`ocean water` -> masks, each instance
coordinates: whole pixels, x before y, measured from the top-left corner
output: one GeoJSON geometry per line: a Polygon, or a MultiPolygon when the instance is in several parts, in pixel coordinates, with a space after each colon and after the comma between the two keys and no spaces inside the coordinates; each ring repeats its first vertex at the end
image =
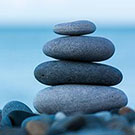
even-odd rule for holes
{"type": "MultiPolygon", "coordinates": [[[[54,34],[51,27],[42,27],[28,28],[30,27],[24,28],[25,27],[11,28],[0,28],[0,109],[9,101],[14,100],[18,100],[23,102],[30,106],[34,111],[33,104],[33,100],[37,92],[42,89],[48,87],[38,82],[34,77],[33,73],[34,69],[37,65],[41,63],[53,59],[44,55],[42,51],[43,45],[48,41],[54,38],[59,37],[58,35],[54,34]]],[[[122,82],[118,86],[113,86],[123,90],[127,94],[129,102],[128,106],[135,108],[135,60],[134,62],[135,56],[135,27],[99,27],[96,32],[91,35],[96,36],[100,36],[105,37],[109,39],[114,43],[116,50],[114,55],[111,59],[101,62],[107,64],[111,65],[120,69],[124,77],[122,82]]]]}

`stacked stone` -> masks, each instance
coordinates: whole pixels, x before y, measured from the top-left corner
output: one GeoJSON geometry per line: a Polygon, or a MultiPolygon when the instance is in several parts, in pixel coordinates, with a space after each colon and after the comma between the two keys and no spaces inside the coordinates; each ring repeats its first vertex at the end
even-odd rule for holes
{"type": "Polygon", "coordinates": [[[68,35],[63,37],[57,38],[46,43],[43,48],[43,51],[46,55],[59,60],[56,60],[42,63],[36,68],[34,73],[37,80],[42,83],[48,85],[53,85],[40,91],[37,95],[34,101],[34,106],[38,112],[42,113],[53,114],[59,112],[63,112],[68,115],[75,113],[92,113],[105,110],[110,110],[120,108],[127,104],[127,96],[122,91],[111,86],[119,84],[122,80],[122,73],[117,69],[111,66],[99,63],[94,63],[101,61],[109,59],[115,52],[115,48],[112,42],[105,38],[100,37],[88,36],[83,36],[83,35],[92,33],[96,30],[96,26],[92,22],[83,20],[85,21],[78,21],[67,23],[57,24],[54,28],[54,32],[61,35],[68,35]]]}

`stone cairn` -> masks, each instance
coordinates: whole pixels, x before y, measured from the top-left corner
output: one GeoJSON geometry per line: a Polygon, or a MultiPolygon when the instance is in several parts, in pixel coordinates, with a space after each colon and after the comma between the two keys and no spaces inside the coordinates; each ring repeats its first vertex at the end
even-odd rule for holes
{"type": "Polygon", "coordinates": [[[107,110],[111,110],[121,108],[127,104],[127,96],[122,91],[111,86],[119,84],[122,80],[122,73],[117,69],[111,66],[99,63],[94,63],[108,59],[114,54],[115,50],[113,43],[106,38],[90,36],[84,36],[82,35],[93,33],[96,29],[96,25],[89,21],[81,20],[83,21],[78,21],[66,23],[59,24],[54,26],[54,32],[61,35],[67,35],[63,37],[57,38],[46,43],[43,48],[43,51],[46,55],[59,60],[56,60],[45,62],[36,67],[34,74],[37,80],[42,83],[47,85],[51,85],[51,87],[46,88],[38,93],[34,101],[34,106],[37,111],[41,113],[54,114],[58,112],[63,112],[68,115],[76,113],[92,113],[107,110]]]}

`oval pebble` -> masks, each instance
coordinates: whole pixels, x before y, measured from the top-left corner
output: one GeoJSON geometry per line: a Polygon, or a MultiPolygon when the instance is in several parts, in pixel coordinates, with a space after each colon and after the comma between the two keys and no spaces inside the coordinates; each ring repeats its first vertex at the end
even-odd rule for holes
{"type": "Polygon", "coordinates": [[[46,123],[41,122],[43,121],[32,121],[28,122],[25,129],[27,130],[28,134],[29,135],[47,135],[48,133],[49,125],[46,123]]]}
{"type": "Polygon", "coordinates": [[[41,113],[54,114],[58,112],[62,112],[68,115],[75,113],[81,112],[84,113],[91,113],[101,111],[110,110],[116,108],[120,108],[126,105],[128,100],[127,101],[127,96],[122,91],[112,87],[103,86],[83,85],[58,85],[60,86],[55,86],[46,88],[38,93],[34,101],[34,106],[37,111],[41,113]]]}
{"type": "Polygon", "coordinates": [[[97,37],[81,36],[75,36],[73,37],[61,37],[50,41],[45,44],[43,48],[43,51],[45,55],[58,59],[64,60],[79,61],[90,61],[88,62],[97,61],[101,61],[109,59],[114,53],[115,52],[115,48],[112,42],[105,38],[101,37],[97,37]]]}
{"type": "Polygon", "coordinates": [[[70,35],[72,36],[81,35],[93,33],[96,29],[96,28],[95,24],[89,21],[85,20],[80,20],[78,21],[71,22],[65,23],[63,23],[55,25],[53,31],[58,34],[63,35],[70,35]]]}
{"type": "Polygon", "coordinates": [[[106,85],[108,86],[115,85],[121,82],[122,78],[122,76],[121,72],[117,69],[113,67],[106,65],[102,64],[90,63],[74,62],[68,61],[51,61],[40,64],[37,68],[36,68],[34,73],[37,80],[42,83],[44,84],[51,85],[71,84],[82,84],[101,85],[106,85]]]}

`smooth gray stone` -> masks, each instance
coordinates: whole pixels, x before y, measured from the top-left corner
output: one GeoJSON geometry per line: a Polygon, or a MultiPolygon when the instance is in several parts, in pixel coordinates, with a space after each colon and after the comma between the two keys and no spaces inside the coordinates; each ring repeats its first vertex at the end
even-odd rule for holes
{"type": "Polygon", "coordinates": [[[62,112],[68,115],[75,113],[92,113],[100,111],[110,110],[116,108],[120,108],[126,105],[128,101],[127,96],[121,90],[111,87],[104,86],[84,85],[59,85],[57,86],[49,87],[39,92],[34,100],[34,104],[33,102],[35,108],[38,112],[43,113],[54,114],[58,112],[62,112]]]}
{"type": "Polygon", "coordinates": [[[62,35],[70,35],[72,36],[81,35],[93,33],[96,29],[96,28],[95,24],[89,21],[85,20],[82,20],[78,21],[71,22],[65,23],[63,23],[55,25],[53,30],[54,30],[55,33],[62,35]]]}
{"type": "Polygon", "coordinates": [[[115,48],[112,42],[105,38],[99,37],[80,36],[79,36],[76,36],[72,37],[63,37],[57,38],[46,43],[43,48],[43,52],[48,56],[58,59],[64,60],[79,61],[90,61],[88,62],[95,61],[102,61],[108,59],[114,54],[115,50],[115,48]]]}
{"type": "Polygon", "coordinates": [[[19,101],[10,101],[12,102],[8,102],[3,108],[2,113],[2,118],[6,117],[7,115],[8,117],[8,113],[9,114],[13,111],[23,111],[27,112],[32,113],[31,109],[26,105],[23,103],[19,101]]]}
{"type": "Polygon", "coordinates": [[[121,72],[117,69],[113,67],[107,65],[94,63],[77,62],[67,61],[50,61],[41,64],[35,69],[34,74],[37,80],[42,83],[44,84],[51,85],[70,84],[83,84],[102,85],[106,85],[108,86],[115,85],[121,82],[122,78],[122,76],[121,72]]]}

